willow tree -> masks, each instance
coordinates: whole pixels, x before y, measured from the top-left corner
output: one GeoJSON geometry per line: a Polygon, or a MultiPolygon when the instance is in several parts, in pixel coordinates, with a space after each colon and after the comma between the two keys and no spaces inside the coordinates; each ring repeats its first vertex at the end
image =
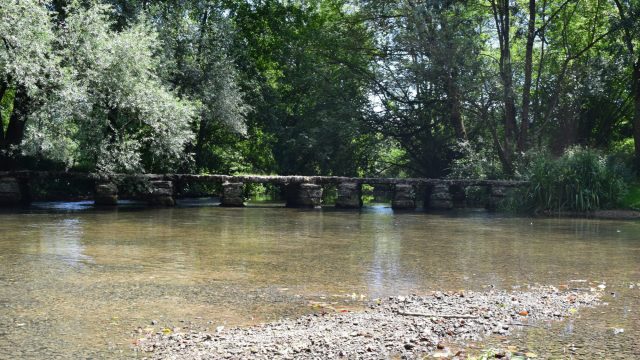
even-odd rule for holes
{"type": "Polygon", "coordinates": [[[5,82],[16,89],[10,125],[18,120],[24,130],[10,139],[12,145],[26,155],[55,160],[71,166],[106,172],[137,171],[161,171],[173,168],[185,160],[185,146],[193,140],[192,124],[195,108],[192,103],[179,99],[157,77],[159,62],[155,56],[160,46],[155,31],[143,20],[120,31],[114,31],[111,18],[112,8],[101,4],[88,7],[73,5],[65,8],[65,22],[58,22],[45,4],[30,1],[8,2],[0,17],[5,48],[0,57],[5,82]]]}
{"type": "Polygon", "coordinates": [[[0,99],[2,99],[3,115],[0,125],[0,158],[4,164],[8,164],[9,159],[14,155],[23,138],[25,126],[31,107],[41,99],[49,89],[56,86],[56,80],[61,74],[56,57],[53,53],[53,47],[55,36],[49,13],[46,8],[33,1],[9,1],[0,6],[0,99]]]}

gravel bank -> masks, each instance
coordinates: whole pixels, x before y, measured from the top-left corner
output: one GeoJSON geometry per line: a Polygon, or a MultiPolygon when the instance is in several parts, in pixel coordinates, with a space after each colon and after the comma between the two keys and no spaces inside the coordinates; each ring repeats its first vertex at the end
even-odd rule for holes
{"type": "Polygon", "coordinates": [[[148,359],[251,359],[344,358],[384,359],[392,357],[421,358],[428,354],[445,357],[456,355],[446,353],[442,342],[462,343],[479,339],[494,334],[505,336],[526,326],[531,326],[546,320],[560,320],[575,313],[581,307],[598,305],[600,291],[562,291],[552,287],[539,287],[524,291],[452,292],[445,293],[437,292],[427,296],[401,296],[371,301],[363,311],[325,314],[319,313],[251,327],[224,329],[211,333],[193,331],[186,333],[177,332],[168,334],[160,332],[149,334],[138,342],[137,349],[148,359]]]}

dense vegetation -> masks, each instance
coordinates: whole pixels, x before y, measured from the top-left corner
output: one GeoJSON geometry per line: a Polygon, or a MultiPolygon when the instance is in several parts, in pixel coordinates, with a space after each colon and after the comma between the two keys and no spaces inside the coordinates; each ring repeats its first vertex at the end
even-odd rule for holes
{"type": "Polygon", "coordinates": [[[108,172],[160,171],[393,176],[527,178],[538,184],[528,193],[540,208],[592,209],[617,203],[625,185],[612,190],[617,181],[633,182],[633,175],[621,167],[636,168],[640,165],[640,0],[483,0],[479,1],[315,0],[307,1],[171,0],[5,0],[0,3],[0,168],[50,168],[108,172]]]}
{"type": "Polygon", "coordinates": [[[514,194],[511,205],[515,205],[515,209],[524,209],[536,211],[573,211],[586,212],[606,208],[612,208],[618,205],[627,191],[627,182],[630,177],[623,165],[614,158],[603,154],[597,151],[576,147],[567,149],[562,156],[555,158],[542,154],[531,161],[525,177],[531,184],[528,188],[521,189],[518,193],[514,194]]]}

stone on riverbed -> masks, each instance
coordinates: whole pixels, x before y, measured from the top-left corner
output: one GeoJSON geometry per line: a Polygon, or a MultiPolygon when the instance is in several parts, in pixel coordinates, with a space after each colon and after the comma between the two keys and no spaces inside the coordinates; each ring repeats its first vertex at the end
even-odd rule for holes
{"type": "Polygon", "coordinates": [[[226,358],[240,359],[332,358],[338,357],[375,359],[386,358],[423,358],[439,349],[444,349],[443,343],[477,341],[499,329],[500,336],[506,336],[538,321],[557,320],[570,316],[580,307],[598,305],[601,292],[574,292],[559,291],[552,287],[542,287],[523,292],[492,291],[488,292],[449,292],[423,296],[392,297],[384,300],[374,300],[361,312],[316,313],[291,320],[287,319],[276,322],[244,328],[230,328],[218,333],[199,332],[194,330],[187,333],[174,333],[169,336],[158,334],[150,334],[139,342],[138,348],[154,359],[193,359],[226,358]],[[527,316],[520,315],[521,309],[527,309],[527,316]],[[554,317],[553,312],[561,313],[562,318],[554,317]]]}

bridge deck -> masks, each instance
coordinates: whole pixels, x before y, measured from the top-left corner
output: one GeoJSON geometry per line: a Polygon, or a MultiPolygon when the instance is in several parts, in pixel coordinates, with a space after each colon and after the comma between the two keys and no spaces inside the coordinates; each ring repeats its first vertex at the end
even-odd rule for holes
{"type": "Polygon", "coordinates": [[[489,186],[514,187],[526,185],[526,181],[506,180],[462,179],[403,178],[365,178],[332,176],[262,175],[229,175],[207,174],[202,175],[192,174],[112,174],[108,175],[93,173],[67,172],[56,171],[0,171],[0,177],[14,177],[23,179],[50,178],[98,180],[107,181],[111,180],[115,181],[129,179],[149,180],[190,181],[215,182],[232,182],[272,184],[310,183],[322,185],[334,185],[342,183],[351,183],[377,185],[409,184],[414,185],[434,185],[439,184],[469,186],[489,186]]]}

